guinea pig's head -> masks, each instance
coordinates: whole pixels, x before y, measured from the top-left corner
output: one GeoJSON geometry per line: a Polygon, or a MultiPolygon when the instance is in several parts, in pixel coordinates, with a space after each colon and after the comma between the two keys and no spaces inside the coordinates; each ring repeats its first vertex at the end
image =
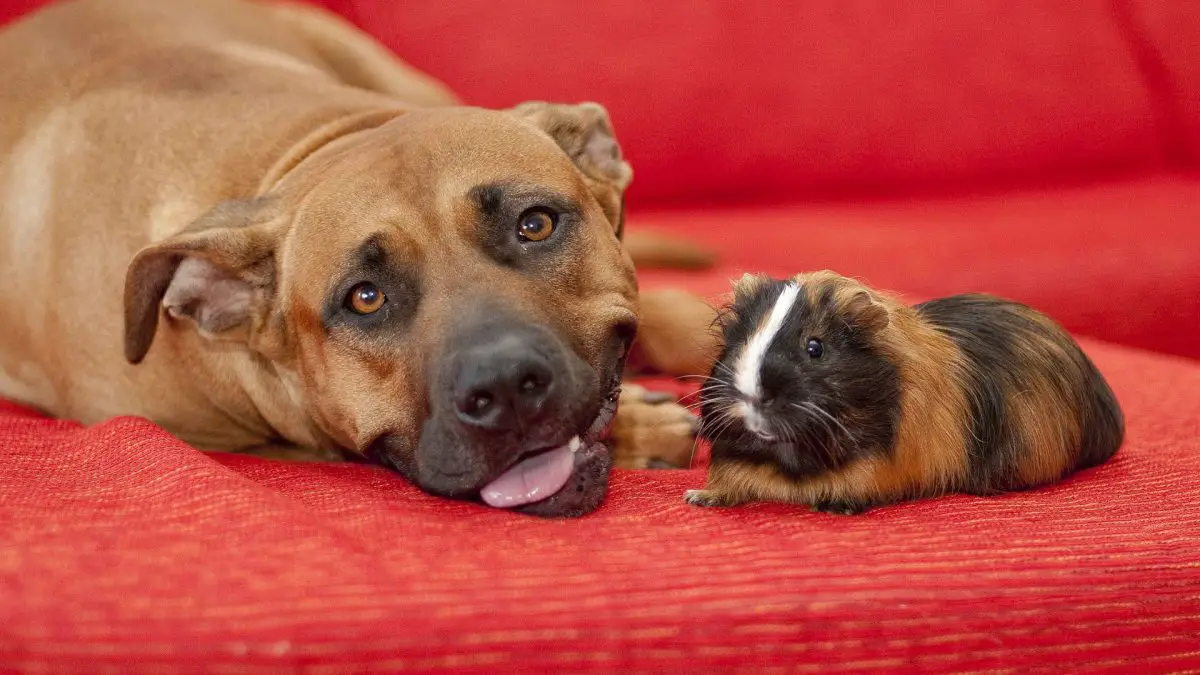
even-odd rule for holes
{"type": "Polygon", "coordinates": [[[769,464],[794,477],[833,469],[865,455],[886,451],[891,447],[899,412],[899,376],[884,347],[891,313],[885,300],[858,282],[825,270],[784,280],[747,275],[734,284],[734,297],[719,321],[725,346],[702,390],[702,433],[713,443],[713,461],[734,460],[769,464]]]}

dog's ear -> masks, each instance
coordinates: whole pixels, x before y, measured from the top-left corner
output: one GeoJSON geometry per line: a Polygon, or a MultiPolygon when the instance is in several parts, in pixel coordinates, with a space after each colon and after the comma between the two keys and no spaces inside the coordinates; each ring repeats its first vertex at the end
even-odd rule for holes
{"type": "Polygon", "coordinates": [[[275,285],[275,253],[281,230],[277,225],[271,199],[223,202],[201,217],[181,233],[139,251],[127,269],[124,294],[124,350],[128,361],[137,365],[145,356],[154,340],[162,306],[172,318],[192,321],[203,336],[214,339],[249,340],[266,316],[275,285]]]}
{"type": "Polygon", "coordinates": [[[601,104],[589,102],[572,105],[530,101],[511,108],[510,113],[536,126],[550,136],[574,162],[583,175],[592,193],[598,201],[619,237],[623,237],[624,203],[624,192],[632,180],[633,174],[631,167],[624,160],[606,109],[601,104]]]}

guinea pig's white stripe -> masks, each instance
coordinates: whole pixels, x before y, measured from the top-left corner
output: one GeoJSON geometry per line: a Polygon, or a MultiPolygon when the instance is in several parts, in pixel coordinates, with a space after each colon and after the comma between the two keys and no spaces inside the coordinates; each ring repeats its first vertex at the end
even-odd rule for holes
{"type": "Polygon", "coordinates": [[[786,319],[797,299],[800,289],[797,284],[788,282],[784,287],[765,322],[747,343],[738,360],[735,369],[734,385],[742,395],[752,398],[758,398],[761,392],[761,366],[770,345],[786,319]]]}

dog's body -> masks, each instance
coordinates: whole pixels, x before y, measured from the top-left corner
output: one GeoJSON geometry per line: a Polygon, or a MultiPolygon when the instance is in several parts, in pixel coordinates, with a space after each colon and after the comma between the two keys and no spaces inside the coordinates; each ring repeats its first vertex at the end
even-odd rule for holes
{"type": "MultiPolygon", "coordinates": [[[[615,393],[624,353],[639,315],[632,261],[621,241],[622,195],[630,176],[601,107],[527,104],[505,112],[462,108],[442,85],[399,62],[350,26],[314,10],[219,0],[193,3],[79,0],[51,7],[0,31],[0,233],[0,395],[60,416],[93,422],[118,414],[145,415],[200,448],[243,451],[274,447],[373,454],[436,493],[469,498],[529,453],[579,439],[615,393]],[[538,385],[536,405],[509,398],[509,374],[486,370],[501,361],[527,374],[518,386],[538,385]],[[487,399],[513,420],[465,407],[487,399]],[[362,298],[381,300],[381,310],[362,311],[362,298]],[[490,345],[507,334],[513,337],[502,354],[490,345]]],[[[618,459],[632,465],[657,454],[670,458],[691,446],[690,426],[680,409],[629,401],[617,418],[618,459]]],[[[541,514],[586,512],[602,497],[608,458],[579,452],[574,480],[586,499],[551,498],[528,508],[541,514]]]]}

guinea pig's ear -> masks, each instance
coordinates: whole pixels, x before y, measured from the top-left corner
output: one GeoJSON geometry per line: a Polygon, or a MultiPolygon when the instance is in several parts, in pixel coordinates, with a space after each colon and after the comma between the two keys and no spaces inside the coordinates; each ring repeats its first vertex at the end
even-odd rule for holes
{"type": "Polygon", "coordinates": [[[845,314],[853,325],[861,329],[872,333],[886,328],[891,321],[887,307],[876,299],[868,290],[859,290],[849,297],[843,307],[845,314]]]}
{"type": "Polygon", "coordinates": [[[619,238],[623,237],[624,193],[633,178],[632,168],[624,160],[606,109],[598,103],[587,102],[576,105],[529,101],[510,109],[510,113],[540,129],[552,138],[573,161],[583,175],[588,187],[599,203],[619,238]]]}
{"type": "Polygon", "coordinates": [[[138,364],[149,350],[156,334],[162,308],[171,319],[191,321],[199,333],[206,338],[250,342],[260,335],[275,288],[275,251],[283,232],[274,219],[278,215],[268,199],[225,202],[215,207],[179,234],[140,250],[127,268],[124,296],[124,347],[127,361],[138,364]]]}
{"type": "Polygon", "coordinates": [[[741,278],[732,282],[734,293],[736,297],[746,297],[754,293],[762,288],[772,280],[768,275],[745,273],[741,278]]]}

